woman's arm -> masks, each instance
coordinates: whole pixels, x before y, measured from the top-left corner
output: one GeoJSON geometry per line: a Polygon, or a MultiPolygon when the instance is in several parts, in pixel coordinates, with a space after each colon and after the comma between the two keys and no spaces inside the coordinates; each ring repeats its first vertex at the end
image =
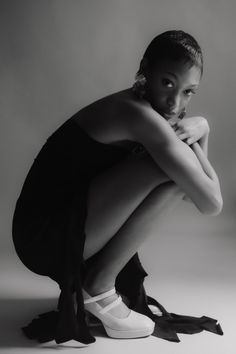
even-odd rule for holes
{"type": "Polygon", "coordinates": [[[150,154],[159,166],[187,195],[201,212],[206,214],[215,215],[219,214],[222,208],[222,198],[218,178],[213,168],[199,145],[193,145],[192,148],[178,138],[175,133],[166,120],[155,111],[147,104],[136,103],[132,102],[126,108],[124,117],[125,133],[129,135],[128,139],[140,142],[150,154]]]}
{"type": "MultiPolygon", "coordinates": [[[[210,164],[209,160],[207,159],[208,153],[208,140],[209,132],[208,132],[197,142],[194,143],[190,145],[191,148],[194,152],[196,156],[201,164],[202,167],[205,172],[209,177],[214,179],[218,178],[211,165],[210,164]]],[[[192,202],[192,201],[186,194],[183,198],[183,200],[190,202],[192,202]]]]}
{"type": "Polygon", "coordinates": [[[201,165],[206,174],[212,179],[214,179],[218,178],[212,166],[209,161],[205,152],[198,142],[195,142],[190,146],[192,150],[193,150],[201,165]]]}
{"type": "MultiPolygon", "coordinates": [[[[199,150],[198,147],[196,149],[196,146],[199,146],[199,148],[201,148],[207,158],[208,156],[208,144],[209,132],[210,130],[208,125],[208,130],[204,136],[200,139],[199,140],[199,141],[192,144],[190,146],[195,153],[195,155],[199,158],[197,159],[201,158],[197,155],[200,155],[196,152],[199,150]]],[[[184,195],[183,200],[184,200],[188,202],[192,203],[192,200],[186,195],[184,195]]],[[[199,159],[200,163],[202,162],[199,159]]]]}
{"type": "Polygon", "coordinates": [[[207,158],[208,156],[208,145],[209,131],[200,139],[199,139],[198,143],[202,149],[206,156],[207,158]]]}
{"type": "MultiPolygon", "coordinates": [[[[194,146],[199,146],[207,157],[208,157],[208,139],[210,130],[209,125],[206,119],[202,117],[192,117],[179,121],[178,124],[175,120],[169,119],[168,122],[175,132],[177,136],[192,148],[195,153],[195,154],[198,158],[198,154],[196,153],[196,149],[193,149],[194,146]],[[195,128],[206,131],[198,141],[188,144],[189,136],[191,140],[194,136],[194,129],[196,130],[197,129],[195,128]],[[192,126],[191,127],[192,121],[193,118],[195,120],[192,126]]],[[[191,203],[192,203],[192,201],[187,195],[183,195],[183,200],[187,201],[191,203]]]]}

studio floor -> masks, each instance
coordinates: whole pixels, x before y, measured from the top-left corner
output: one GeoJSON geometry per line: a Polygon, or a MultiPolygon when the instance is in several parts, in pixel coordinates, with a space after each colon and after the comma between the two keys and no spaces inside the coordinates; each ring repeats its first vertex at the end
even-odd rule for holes
{"type": "Polygon", "coordinates": [[[57,345],[54,341],[42,344],[37,343],[24,337],[20,328],[28,323],[39,314],[55,309],[59,293],[58,285],[49,278],[37,275],[28,270],[17,257],[13,249],[2,251],[0,259],[0,276],[1,280],[0,301],[0,352],[17,354],[26,353],[34,354],[39,353],[47,354],[58,351],[64,354],[81,351],[90,354],[143,353],[180,354],[235,354],[235,348],[234,342],[236,327],[235,321],[236,313],[236,284],[235,279],[236,259],[235,255],[236,243],[233,233],[234,225],[221,217],[211,219],[211,223],[197,215],[183,227],[178,224],[175,228],[175,238],[173,238],[175,219],[172,218],[172,227],[160,227],[159,232],[165,237],[159,244],[154,236],[151,240],[153,247],[145,244],[139,254],[143,265],[148,274],[144,283],[147,294],[153,297],[158,301],[170,312],[199,317],[203,315],[218,319],[225,335],[220,336],[206,331],[194,335],[178,334],[181,343],[174,343],[153,336],[129,340],[118,340],[107,337],[103,327],[90,328],[97,342],[87,345],[73,341],[57,345]],[[161,250],[157,247],[161,243],[161,250]]]}

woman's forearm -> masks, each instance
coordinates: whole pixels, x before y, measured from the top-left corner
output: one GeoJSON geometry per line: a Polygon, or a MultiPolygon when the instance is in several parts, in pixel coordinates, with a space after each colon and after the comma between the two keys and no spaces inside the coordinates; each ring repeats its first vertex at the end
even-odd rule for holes
{"type": "MultiPolygon", "coordinates": [[[[202,168],[209,178],[214,182],[215,186],[215,196],[219,201],[222,205],[224,203],[223,202],[221,194],[220,185],[218,177],[214,169],[210,163],[207,157],[208,149],[208,133],[205,138],[200,143],[196,142],[190,145],[191,148],[194,152],[200,163],[202,167],[202,168]]],[[[183,199],[187,201],[192,201],[186,196],[185,195],[183,199]]]]}
{"type": "Polygon", "coordinates": [[[200,146],[204,152],[207,158],[208,156],[208,142],[209,132],[205,134],[198,142],[200,146]]]}
{"type": "MultiPolygon", "coordinates": [[[[213,167],[210,163],[208,159],[208,138],[210,129],[209,128],[208,124],[207,123],[207,128],[203,137],[196,142],[193,143],[189,145],[188,146],[192,149],[196,156],[199,162],[201,167],[205,173],[212,182],[209,187],[209,188],[213,189],[212,190],[208,192],[211,193],[213,199],[214,198],[215,199],[215,203],[222,207],[223,203],[223,202],[220,189],[220,185],[218,177],[213,167]]],[[[187,201],[191,201],[191,199],[186,195],[182,198],[187,201]]],[[[177,128],[173,128],[175,132],[177,128]]],[[[184,141],[186,144],[188,143],[184,141]]]]}
{"type": "Polygon", "coordinates": [[[202,149],[198,143],[199,142],[196,142],[192,144],[191,147],[198,159],[204,171],[207,175],[214,183],[214,197],[218,202],[222,209],[223,201],[221,193],[219,180],[217,175],[214,169],[210,163],[202,149]]]}
{"type": "Polygon", "coordinates": [[[193,150],[199,161],[204,171],[208,176],[210,178],[215,181],[218,181],[218,177],[213,167],[207,157],[201,146],[200,146],[198,142],[196,142],[190,145],[190,146],[192,150],[193,150]]]}

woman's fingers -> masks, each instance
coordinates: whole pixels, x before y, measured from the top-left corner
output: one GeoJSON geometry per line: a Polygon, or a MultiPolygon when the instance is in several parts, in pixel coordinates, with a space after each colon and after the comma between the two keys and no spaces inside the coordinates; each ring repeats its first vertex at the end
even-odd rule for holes
{"type": "Polygon", "coordinates": [[[182,132],[178,133],[177,132],[176,130],[176,135],[182,140],[188,138],[189,136],[189,134],[185,133],[180,133],[182,132]]]}
{"type": "Polygon", "coordinates": [[[179,125],[179,124],[175,122],[175,123],[171,121],[169,121],[169,122],[176,134],[181,140],[188,139],[187,141],[188,145],[191,140],[191,138],[189,132],[187,133],[188,132],[183,132],[183,128],[177,125],[179,125]]]}
{"type": "Polygon", "coordinates": [[[170,118],[168,121],[168,123],[172,126],[176,125],[177,123],[176,118],[172,119],[174,118],[170,118]]]}
{"type": "Polygon", "coordinates": [[[180,129],[176,129],[175,131],[176,135],[184,134],[182,130],[180,129]]]}

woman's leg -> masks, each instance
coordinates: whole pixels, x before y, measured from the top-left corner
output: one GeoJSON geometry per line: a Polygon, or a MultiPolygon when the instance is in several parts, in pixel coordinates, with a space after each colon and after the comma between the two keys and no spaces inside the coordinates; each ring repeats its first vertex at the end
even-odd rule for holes
{"type": "Polygon", "coordinates": [[[147,152],[136,154],[131,154],[125,159],[121,161],[114,166],[92,180],[88,191],[87,214],[85,229],[86,237],[84,251],[84,259],[86,260],[103,248],[110,238],[112,238],[142,201],[146,198],[148,194],[158,186],[170,180],[168,176],[159,168],[147,152]]]}
{"type": "Polygon", "coordinates": [[[85,229],[86,235],[84,254],[84,258],[90,264],[84,285],[87,290],[93,295],[100,293],[109,289],[114,286],[116,277],[120,271],[134,254],[143,242],[151,235],[157,232],[157,225],[166,218],[166,213],[182,198],[184,194],[176,184],[170,180],[156,164],[147,152],[137,155],[133,155],[128,158],[107,171],[94,180],[90,187],[88,199],[88,212],[85,229]]]}

